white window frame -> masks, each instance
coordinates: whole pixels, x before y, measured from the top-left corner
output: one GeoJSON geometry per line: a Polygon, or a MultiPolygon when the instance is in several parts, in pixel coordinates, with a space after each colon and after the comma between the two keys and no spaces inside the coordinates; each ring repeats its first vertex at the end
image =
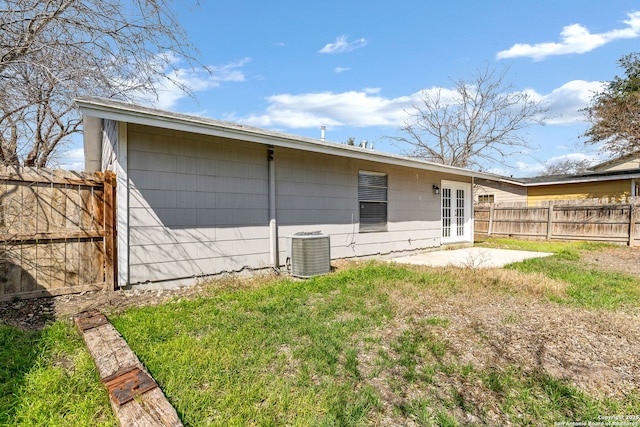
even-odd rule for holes
{"type": "Polygon", "coordinates": [[[480,194],[476,197],[478,198],[478,203],[486,203],[490,204],[495,203],[495,195],[493,194],[480,194]],[[482,199],[490,199],[488,200],[480,200],[482,199]]]}

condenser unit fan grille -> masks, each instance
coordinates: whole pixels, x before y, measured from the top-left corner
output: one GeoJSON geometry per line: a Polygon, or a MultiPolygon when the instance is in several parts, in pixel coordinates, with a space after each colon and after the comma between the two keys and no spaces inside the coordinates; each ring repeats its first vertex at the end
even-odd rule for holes
{"type": "Polygon", "coordinates": [[[291,273],[293,276],[306,278],[329,273],[331,269],[330,262],[330,239],[328,235],[317,234],[313,233],[292,235],[289,242],[289,255],[291,266],[291,273]]]}

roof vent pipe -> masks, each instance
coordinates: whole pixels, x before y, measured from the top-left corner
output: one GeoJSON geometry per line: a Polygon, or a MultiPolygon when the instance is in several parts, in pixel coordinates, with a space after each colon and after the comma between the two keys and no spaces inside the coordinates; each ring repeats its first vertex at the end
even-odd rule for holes
{"type": "Polygon", "coordinates": [[[320,127],[321,131],[321,135],[320,139],[321,141],[325,141],[325,135],[326,125],[325,127],[324,125],[320,127]]]}
{"type": "Polygon", "coordinates": [[[360,144],[361,149],[362,148],[365,148],[366,150],[368,143],[368,141],[366,140],[362,140],[360,144]]]}

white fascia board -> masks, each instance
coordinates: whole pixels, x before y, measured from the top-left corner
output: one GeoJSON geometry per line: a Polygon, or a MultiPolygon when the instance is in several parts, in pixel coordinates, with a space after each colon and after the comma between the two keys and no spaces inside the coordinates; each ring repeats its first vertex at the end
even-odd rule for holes
{"type": "Polygon", "coordinates": [[[619,180],[636,179],[640,178],[640,173],[632,173],[634,174],[614,175],[610,176],[588,177],[581,178],[568,180],[564,181],[552,181],[529,183],[520,184],[526,187],[530,187],[544,185],[560,185],[565,184],[588,183],[595,182],[612,181],[619,180]]]}
{"type": "MultiPolygon", "coordinates": [[[[559,185],[583,183],[597,182],[621,180],[632,179],[640,179],[640,173],[635,173],[631,174],[592,177],[584,177],[559,181],[522,182],[498,177],[489,178],[489,180],[496,182],[509,184],[522,187],[531,187],[551,185],[559,185]]],[[[475,177],[485,178],[485,176],[476,175],[475,177]]]]}
{"type": "Polygon", "coordinates": [[[75,100],[84,115],[99,117],[105,119],[214,136],[241,140],[276,147],[280,147],[338,156],[393,165],[432,171],[468,177],[475,177],[496,180],[495,175],[419,160],[397,155],[313,139],[263,130],[237,124],[233,124],[176,113],[166,112],[124,103],[92,98],[80,98],[75,100]]]}

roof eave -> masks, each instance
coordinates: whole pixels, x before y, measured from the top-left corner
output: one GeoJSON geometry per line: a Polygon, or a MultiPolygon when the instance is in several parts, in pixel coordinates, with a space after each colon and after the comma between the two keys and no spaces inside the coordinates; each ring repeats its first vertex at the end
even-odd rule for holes
{"type": "Polygon", "coordinates": [[[531,187],[531,186],[550,185],[557,185],[577,183],[586,183],[595,182],[610,181],[630,179],[636,179],[640,178],[640,173],[636,172],[636,173],[625,174],[606,176],[590,177],[586,177],[577,179],[573,179],[561,181],[548,181],[528,183],[524,183],[524,186],[531,187]]]}
{"type": "Polygon", "coordinates": [[[530,187],[550,185],[559,185],[574,184],[596,182],[611,181],[631,179],[640,179],[640,171],[635,173],[623,174],[607,176],[587,177],[572,179],[553,181],[545,181],[527,182],[503,179],[491,179],[492,181],[504,183],[522,187],[530,187]]]}
{"type": "Polygon", "coordinates": [[[430,162],[378,151],[373,151],[362,148],[281,133],[262,132],[256,128],[233,124],[181,114],[146,108],[142,111],[136,105],[90,97],[83,97],[75,99],[83,115],[105,119],[151,126],[247,141],[277,147],[288,148],[388,164],[415,168],[475,178],[496,179],[495,175],[430,162]]]}

